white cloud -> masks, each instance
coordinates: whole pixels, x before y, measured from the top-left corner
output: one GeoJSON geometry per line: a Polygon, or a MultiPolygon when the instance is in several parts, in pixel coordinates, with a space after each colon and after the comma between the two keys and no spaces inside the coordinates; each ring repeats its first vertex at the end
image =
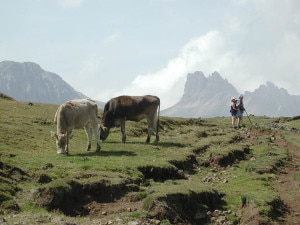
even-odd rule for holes
{"type": "Polygon", "coordinates": [[[224,40],[218,31],[210,31],[205,35],[190,41],[181,50],[178,56],[167,63],[166,67],[156,72],[137,76],[133,81],[130,86],[125,88],[117,94],[124,94],[124,93],[133,95],[154,94],[159,96],[162,100],[162,108],[166,108],[173,105],[178,102],[183,93],[184,85],[187,73],[192,73],[195,71],[200,69],[205,72],[211,71],[210,68],[214,67],[218,67],[218,64],[226,63],[230,58],[230,51],[229,53],[221,57],[216,61],[214,61],[219,50],[224,48],[224,40]]]}
{"type": "MultiPolygon", "coordinates": [[[[292,5],[284,6],[284,1],[275,1],[276,7],[272,6],[273,1],[255,1],[256,5],[256,10],[253,16],[241,15],[238,16],[228,15],[224,25],[217,30],[210,31],[203,35],[190,41],[180,51],[178,56],[170,60],[164,68],[152,73],[138,75],[129,86],[117,93],[120,94],[132,94],[136,95],[149,94],[157,94],[162,100],[162,108],[166,108],[173,105],[179,101],[183,93],[184,83],[187,73],[192,73],[198,70],[203,72],[208,75],[215,71],[217,71],[238,89],[241,93],[245,91],[252,91],[268,81],[274,82],[278,86],[287,89],[290,94],[299,94],[298,85],[300,81],[300,67],[298,62],[299,58],[300,46],[299,29],[296,29],[300,24],[298,9],[294,10],[292,5]],[[282,5],[284,10],[280,11],[282,5]]],[[[244,0],[239,2],[244,4],[244,0]]]]}
{"type": "MultiPolygon", "coordinates": [[[[241,92],[253,90],[268,81],[274,82],[276,86],[285,88],[292,94],[300,94],[298,86],[300,79],[300,67],[298,61],[300,49],[300,1],[289,1],[275,0],[271,1],[257,0],[253,1],[241,0],[232,0],[234,9],[232,14],[228,13],[219,26],[192,39],[178,50],[178,55],[170,60],[159,70],[139,74],[128,84],[131,78],[124,78],[121,72],[119,80],[115,81],[120,86],[116,87],[113,83],[104,86],[112,77],[110,71],[113,63],[108,63],[110,58],[99,49],[95,48],[92,52],[97,52],[82,62],[79,67],[76,88],[90,97],[104,101],[121,94],[137,95],[152,94],[161,97],[162,108],[167,108],[177,103],[183,95],[184,86],[187,74],[197,71],[201,71],[207,76],[215,71],[217,71],[241,92]],[[87,84],[86,77],[89,77],[89,82],[94,84],[87,84]],[[120,88],[122,84],[125,88],[120,88]]],[[[104,46],[113,49],[111,43],[122,42],[119,32],[113,32],[102,39],[104,46]]],[[[79,7],[84,0],[64,0],[65,7],[79,7]]],[[[130,52],[127,57],[133,57],[130,52]]],[[[115,65],[120,65],[117,60],[115,65]]]]}

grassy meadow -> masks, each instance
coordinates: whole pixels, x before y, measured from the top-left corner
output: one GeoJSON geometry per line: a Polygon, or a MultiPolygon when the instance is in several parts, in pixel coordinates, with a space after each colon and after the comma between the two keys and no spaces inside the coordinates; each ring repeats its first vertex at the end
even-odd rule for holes
{"type": "MultiPolygon", "coordinates": [[[[150,144],[146,145],[146,120],[138,123],[126,122],[127,143],[122,145],[120,131],[118,127],[112,129],[106,141],[102,143],[100,153],[95,153],[95,136],[93,139],[91,152],[85,151],[87,139],[84,130],[74,130],[69,149],[70,156],[56,154],[55,140],[50,136],[50,131],[56,131],[53,120],[58,105],[34,103],[33,107],[24,102],[0,99],[0,208],[0,214],[21,214],[39,212],[45,215],[57,213],[73,218],[79,216],[70,209],[60,208],[63,202],[58,202],[48,205],[40,200],[43,193],[50,194],[45,190],[52,190],[52,194],[61,187],[65,192],[56,192],[63,201],[69,196],[76,199],[67,206],[77,203],[75,194],[82,193],[88,197],[88,189],[93,192],[85,202],[113,202],[130,192],[134,194],[136,201],[141,202],[142,207],[133,212],[124,213],[124,217],[136,218],[145,216],[155,208],[157,201],[168,203],[170,208],[174,202],[174,210],[192,225],[195,219],[193,215],[201,210],[206,211],[218,209],[237,212],[226,219],[237,225],[242,217],[242,208],[250,202],[254,204],[263,219],[270,220],[274,212],[274,202],[278,202],[278,195],[271,184],[277,179],[276,171],[289,159],[286,149],[279,148],[270,138],[272,131],[267,128],[252,126],[245,115],[244,120],[244,128],[237,130],[231,128],[231,117],[224,117],[204,119],[200,118],[191,119],[160,117],[160,141],[158,145],[153,145],[154,135],[150,144]],[[190,213],[180,214],[179,210],[191,210],[190,213]],[[76,189],[76,193],[71,194],[71,190],[76,189]],[[259,133],[255,137],[252,133],[259,133]],[[197,208],[191,204],[197,204],[197,208]],[[251,130],[251,134],[246,133],[251,130]]],[[[269,124],[275,123],[300,129],[300,120],[288,121],[284,118],[251,117],[252,123],[269,124]]],[[[285,140],[300,147],[299,134],[281,130],[280,134],[285,140]]],[[[162,220],[164,224],[175,223],[167,214],[162,220]]],[[[80,219],[88,218],[90,214],[81,214],[80,219]]],[[[300,180],[297,173],[294,178],[300,180]]],[[[204,224],[211,224],[207,219],[204,224]]],[[[122,218],[122,212],[117,215],[122,218]]]]}

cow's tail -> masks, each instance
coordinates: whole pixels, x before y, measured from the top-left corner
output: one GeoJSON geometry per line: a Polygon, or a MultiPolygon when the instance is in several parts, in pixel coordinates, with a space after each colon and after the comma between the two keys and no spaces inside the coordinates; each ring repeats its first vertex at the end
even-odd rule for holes
{"type": "Polygon", "coordinates": [[[160,114],[160,100],[159,102],[157,112],[157,119],[156,130],[156,134],[157,136],[159,132],[160,122],[159,118],[160,114]]]}

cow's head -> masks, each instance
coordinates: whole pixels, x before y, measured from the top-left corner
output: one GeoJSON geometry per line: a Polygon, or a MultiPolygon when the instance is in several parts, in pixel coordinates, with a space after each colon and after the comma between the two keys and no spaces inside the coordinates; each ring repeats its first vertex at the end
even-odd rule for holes
{"type": "MultiPolygon", "coordinates": [[[[113,117],[113,113],[109,110],[105,109],[104,114],[103,112],[102,122],[99,127],[100,131],[100,140],[105,141],[109,134],[109,131],[112,126],[113,128],[114,121],[113,117]]],[[[107,107],[107,103],[106,106],[104,107],[107,107]]]]}
{"type": "Polygon", "coordinates": [[[67,153],[67,135],[65,134],[56,134],[55,132],[51,131],[51,135],[53,138],[54,136],[56,140],[57,152],[59,154],[63,154],[67,153]]]}
{"type": "Polygon", "coordinates": [[[105,141],[109,134],[109,128],[106,127],[101,124],[99,127],[100,131],[100,140],[105,141]]]}

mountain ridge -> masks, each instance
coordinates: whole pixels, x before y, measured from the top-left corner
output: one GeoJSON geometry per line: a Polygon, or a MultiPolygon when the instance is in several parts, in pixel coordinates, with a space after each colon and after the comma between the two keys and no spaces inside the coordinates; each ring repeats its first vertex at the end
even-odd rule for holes
{"type": "Polygon", "coordinates": [[[178,103],[173,106],[162,111],[162,115],[168,116],[183,117],[211,117],[222,116],[228,114],[227,106],[223,99],[229,99],[233,96],[237,96],[238,93],[233,85],[229,83],[225,78],[224,80],[218,72],[212,73],[207,79],[201,71],[197,71],[194,73],[189,73],[185,84],[184,93],[182,97],[178,103]]]}
{"type": "Polygon", "coordinates": [[[60,104],[68,100],[76,98],[88,98],[83,93],[78,92],[74,89],[58,75],[54,73],[43,70],[38,64],[31,62],[24,62],[22,63],[10,61],[2,61],[0,64],[0,92],[1,92],[17,100],[21,101],[44,102],[42,103],[60,104]]]}
{"type": "MultiPolygon", "coordinates": [[[[187,79],[185,84],[184,93],[178,103],[162,111],[161,115],[176,117],[207,117],[230,116],[229,110],[230,108],[230,100],[232,96],[238,97],[240,95],[234,86],[227,81],[227,79],[223,79],[218,72],[214,72],[206,78],[202,72],[196,71],[196,72],[187,74],[187,79]]],[[[293,116],[300,115],[300,110],[298,106],[300,105],[300,96],[289,95],[287,90],[283,88],[279,88],[274,84],[269,81],[260,86],[252,92],[246,91],[243,94],[244,98],[244,102],[247,112],[255,115],[279,117],[280,116],[293,116]]]]}
{"type": "MultiPolygon", "coordinates": [[[[0,64],[0,92],[18,101],[25,101],[55,104],[60,104],[71,99],[80,98],[89,98],[74,89],[57,74],[43,70],[38,64],[31,62],[24,62],[2,61],[0,64]]],[[[200,71],[194,71],[196,72],[187,74],[187,78],[185,84],[184,92],[180,100],[174,105],[161,111],[161,115],[175,117],[190,117],[194,118],[203,117],[211,117],[230,116],[229,110],[230,100],[232,96],[238,97],[240,94],[233,85],[228,82],[228,80],[223,78],[218,72],[214,72],[207,77],[200,71]]],[[[276,117],[281,116],[295,116],[300,115],[300,96],[296,95],[290,95],[287,90],[283,88],[279,88],[269,81],[260,86],[252,92],[246,91],[243,93],[246,112],[250,114],[272,116],[276,117]]],[[[105,103],[95,100],[99,108],[103,108],[105,103]]]]}

